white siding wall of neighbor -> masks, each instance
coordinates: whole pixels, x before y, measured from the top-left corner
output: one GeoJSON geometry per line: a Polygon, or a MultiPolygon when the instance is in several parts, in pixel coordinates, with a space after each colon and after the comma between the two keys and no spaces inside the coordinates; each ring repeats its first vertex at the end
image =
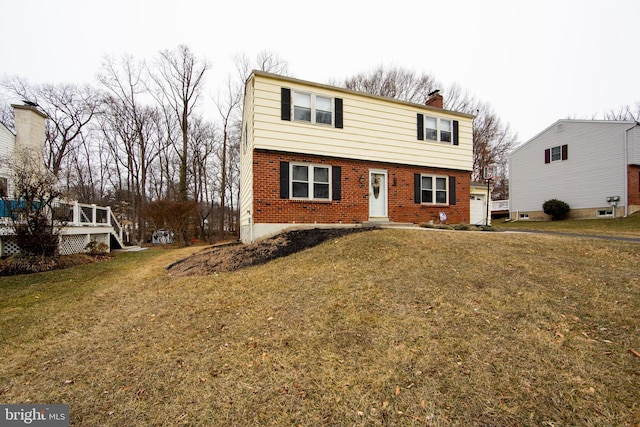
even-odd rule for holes
{"type": "Polygon", "coordinates": [[[13,190],[11,180],[10,178],[12,173],[11,169],[8,165],[10,160],[12,159],[15,146],[15,135],[4,125],[0,123],[0,177],[7,178],[9,187],[8,188],[8,193],[11,194],[13,190]]]}
{"type": "Polygon", "coordinates": [[[434,109],[429,110],[420,106],[335,88],[291,79],[281,80],[263,75],[256,75],[254,82],[254,136],[255,148],[311,154],[316,155],[349,158],[461,170],[472,170],[472,116],[434,109]],[[337,129],[319,125],[281,120],[281,87],[287,87],[294,91],[310,92],[343,99],[344,129],[337,129]],[[417,139],[417,113],[459,121],[459,146],[447,143],[422,141],[417,139]]]}
{"type": "Polygon", "coordinates": [[[634,122],[616,122],[560,120],[542,132],[512,153],[510,160],[510,200],[512,212],[542,211],[542,204],[547,200],[555,198],[568,203],[572,209],[608,207],[607,196],[621,196],[619,207],[626,203],[625,177],[626,169],[624,149],[625,145],[625,131],[632,126],[634,122]],[[545,149],[564,145],[568,145],[568,159],[545,164],[545,149]]]}

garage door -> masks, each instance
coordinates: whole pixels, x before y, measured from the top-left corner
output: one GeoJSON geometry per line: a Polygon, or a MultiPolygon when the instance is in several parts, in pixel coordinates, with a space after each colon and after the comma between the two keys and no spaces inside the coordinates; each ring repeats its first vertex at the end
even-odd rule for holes
{"type": "Polygon", "coordinates": [[[478,194],[471,194],[470,199],[470,223],[476,225],[485,225],[486,207],[485,200],[486,196],[478,194]]]}

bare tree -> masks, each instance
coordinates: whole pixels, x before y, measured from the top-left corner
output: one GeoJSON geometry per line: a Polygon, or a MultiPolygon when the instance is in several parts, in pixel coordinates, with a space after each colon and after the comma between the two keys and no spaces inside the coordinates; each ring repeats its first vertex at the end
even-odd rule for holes
{"type": "Polygon", "coordinates": [[[424,104],[428,98],[428,94],[435,88],[435,82],[432,76],[425,74],[417,75],[413,72],[400,68],[387,68],[381,66],[376,69],[368,73],[361,73],[344,81],[343,86],[349,89],[358,91],[402,100],[414,103],[424,104]]]}
{"type": "MultiPolygon", "coordinates": [[[[60,226],[56,224],[53,213],[55,200],[60,194],[57,188],[57,178],[42,166],[41,158],[28,150],[15,152],[13,162],[13,189],[12,200],[4,200],[5,207],[8,207],[17,243],[20,248],[22,255],[34,257],[57,257],[58,253],[58,238],[60,226]]],[[[40,264],[35,259],[33,264],[40,264]]]]}
{"type": "Polygon", "coordinates": [[[223,95],[219,95],[216,101],[216,105],[222,122],[222,142],[220,158],[220,172],[221,176],[220,183],[220,205],[219,226],[218,231],[220,236],[223,235],[225,227],[225,198],[227,187],[227,159],[228,153],[227,153],[232,125],[239,119],[238,115],[240,110],[243,92],[241,82],[234,82],[229,76],[223,95]]]}
{"type": "Polygon", "coordinates": [[[603,113],[602,117],[606,120],[633,121],[640,122],[640,101],[633,106],[628,105],[620,107],[617,109],[611,109],[603,113]]]}
{"type": "Polygon", "coordinates": [[[217,132],[215,127],[212,123],[204,121],[201,117],[195,117],[190,124],[191,129],[190,134],[191,172],[193,176],[193,192],[197,208],[198,221],[200,230],[200,236],[202,240],[209,240],[209,234],[207,229],[207,225],[211,226],[212,221],[210,220],[214,211],[215,203],[214,193],[216,188],[214,179],[212,179],[216,174],[217,169],[214,164],[214,157],[218,149],[217,144],[217,132]]]}
{"type": "MultiPolygon", "coordinates": [[[[134,223],[139,224],[138,239],[144,239],[146,232],[145,222],[141,220],[141,211],[147,201],[147,182],[150,168],[162,149],[162,131],[158,128],[160,113],[158,109],[142,104],[141,99],[146,94],[145,67],[127,55],[118,63],[107,57],[102,66],[102,72],[99,76],[99,80],[108,92],[103,101],[104,112],[101,118],[101,129],[104,140],[110,148],[118,167],[126,172],[126,190],[131,208],[134,214],[134,223]]],[[[120,182],[120,195],[124,187],[120,182]]]]}
{"type": "Polygon", "coordinates": [[[425,74],[417,75],[413,72],[399,68],[386,68],[382,66],[369,73],[362,73],[345,80],[343,86],[349,89],[393,98],[419,104],[424,104],[433,90],[442,88],[445,95],[444,109],[475,115],[473,123],[473,165],[472,180],[482,180],[482,172],[484,167],[489,164],[496,163],[506,168],[508,153],[513,147],[518,136],[511,132],[508,125],[504,125],[492,109],[489,104],[479,101],[468,92],[455,83],[447,88],[440,84],[431,76],[425,74]]]}
{"type": "Polygon", "coordinates": [[[206,60],[199,60],[187,46],[181,45],[173,50],[163,50],[155,64],[154,70],[150,72],[152,78],[155,83],[155,89],[152,93],[159,103],[172,112],[177,119],[181,132],[181,149],[177,151],[180,159],[179,192],[181,200],[186,201],[188,197],[188,186],[187,182],[189,123],[190,118],[197,104],[204,82],[205,72],[210,68],[206,60]]]}

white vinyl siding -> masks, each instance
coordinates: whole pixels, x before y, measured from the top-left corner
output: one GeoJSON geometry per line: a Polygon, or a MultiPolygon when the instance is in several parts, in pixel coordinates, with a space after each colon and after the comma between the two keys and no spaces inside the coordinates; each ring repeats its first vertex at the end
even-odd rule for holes
{"type": "Polygon", "coordinates": [[[315,155],[356,159],[472,171],[472,117],[442,110],[437,112],[421,106],[324,86],[316,87],[312,84],[291,79],[283,80],[259,73],[254,75],[255,108],[253,112],[255,149],[283,151],[315,155]],[[281,87],[291,88],[292,93],[317,93],[332,99],[343,98],[343,129],[327,126],[310,126],[307,122],[281,120],[281,87]],[[459,145],[427,143],[416,139],[416,112],[450,121],[459,120],[459,145]]]}
{"type": "Polygon", "coordinates": [[[251,80],[246,86],[243,113],[244,140],[243,143],[245,149],[242,150],[240,160],[242,173],[240,175],[240,198],[239,202],[240,208],[240,227],[241,239],[246,242],[251,241],[252,228],[253,196],[253,128],[254,117],[253,104],[254,86],[251,80]]]}
{"type": "Polygon", "coordinates": [[[542,211],[542,204],[547,200],[555,198],[568,203],[572,209],[608,207],[607,196],[621,196],[620,207],[626,203],[625,176],[626,172],[625,155],[625,130],[631,127],[632,123],[624,122],[582,121],[562,120],[562,132],[557,132],[557,123],[551,126],[513,152],[510,157],[510,208],[512,212],[523,212],[542,211]],[[568,159],[545,164],[544,151],[552,147],[560,147],[566,144],[569,148],[568,159]]]}
{"type": "Polygon", "coordinates": [[[13,191],[13,187],[12,183],[9,179],[12,175],[11,168],[8,166],[9,162],[5,161],[13,158],[15,147],[15,135],[0,122],[0,177],[7,178],[7,191],[10,195],[13,191]]]}

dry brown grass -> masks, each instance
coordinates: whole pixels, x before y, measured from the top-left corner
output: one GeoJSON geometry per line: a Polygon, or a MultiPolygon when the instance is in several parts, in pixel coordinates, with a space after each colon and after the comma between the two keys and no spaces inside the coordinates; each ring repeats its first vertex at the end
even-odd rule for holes
{"type": "Polygon", "coordinates": [[[376,230],[329,241],[312,249],[238,272],[187,278],[168,277],[162,268],[196,249],[131,254],[103,263],[38,275],[42,284],[25,282],[24,289],[6,278],[0,279],[0,358],[0,402],[70,403],[72,426],[220,425],[225,426],[407,425],[430,426],[634,426],[640,423],[638,391],[640,360],[628,350],[640,350],[640,244],[542,235],[431,231],[376,230]]]}

